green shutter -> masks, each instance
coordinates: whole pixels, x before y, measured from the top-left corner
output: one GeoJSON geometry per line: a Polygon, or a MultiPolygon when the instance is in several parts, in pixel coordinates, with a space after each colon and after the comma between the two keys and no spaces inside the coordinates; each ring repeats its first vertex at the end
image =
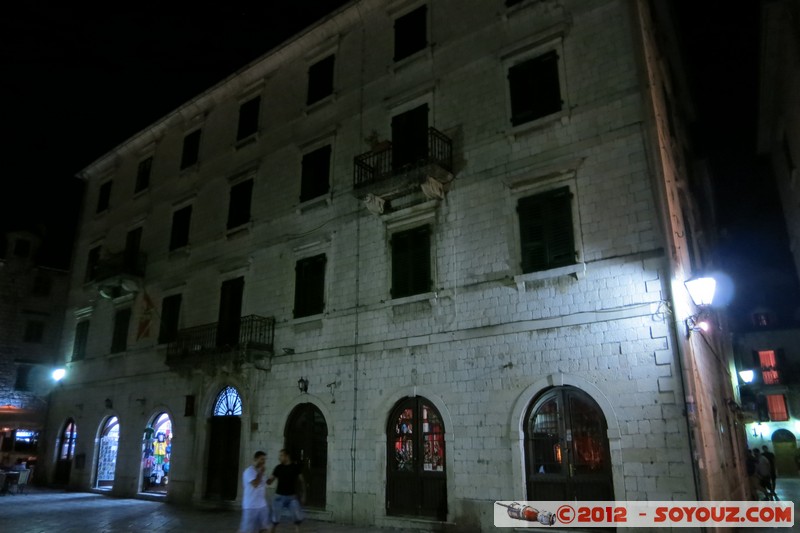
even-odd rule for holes
{"type": "Polygon", "coordinates": [[[524,273],[539,271],[575,263],[573,224],[571,209],[571,194],[567,186],[552,191],[521,199],[517,206],[520,228],[521,250],[521,266],[524,273]]]}

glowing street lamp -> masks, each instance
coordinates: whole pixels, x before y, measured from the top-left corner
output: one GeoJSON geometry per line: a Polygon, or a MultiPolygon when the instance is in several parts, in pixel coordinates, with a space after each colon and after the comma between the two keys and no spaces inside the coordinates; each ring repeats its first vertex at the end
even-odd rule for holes
{"type": "Polygon", "coordinates": [[[755,376],[755,372],[752,370],[743,370],[739,372],[739,375],[741,379],[745,384],[749,384],[753,382],[755,376]]]}
{"type": "Polygon", "coordinates": [[[65,376],[67,371],[63,368],[56,368],[51,374],[54,381],[58,382],[62,380],[65,376]]]}
{"type": "Polygon", "coordinates": [[[716,290],[716,280],[711,277],[700,277],[688,280],[684,282],[688,292],[695,305],[702,308],[711,306],[716,290]]]}

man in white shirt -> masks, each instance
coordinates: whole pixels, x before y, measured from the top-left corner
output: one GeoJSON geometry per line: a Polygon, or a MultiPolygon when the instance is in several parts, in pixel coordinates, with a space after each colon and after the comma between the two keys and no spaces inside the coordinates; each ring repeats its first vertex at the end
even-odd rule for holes
{"type": "Polygon", "coordinates": [[[244,470],[242,477],[244,489],[242,503],[243,512],[240,533],[260,533],[270,530],[270,522],[269,511],[266,499],[266,482],[265,471],[266,453],[258,450],[254,455],[253,464],[244,470]]]}

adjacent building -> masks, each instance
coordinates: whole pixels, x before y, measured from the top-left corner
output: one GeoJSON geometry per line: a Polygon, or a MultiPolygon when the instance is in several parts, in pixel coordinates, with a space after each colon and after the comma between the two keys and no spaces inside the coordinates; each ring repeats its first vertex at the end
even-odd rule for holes
{"type": "Polygon", "coordinates": [[[10,231],[4,237],[6,248],[0,262],[0,364],[0,464],[9,465],[20,459],[33,465],[39,457],[39,447],[46,420],[48,398],[55,384],[52,375],[53,370],[64,362],[60,344],[70,276],[65,271],[44,266],[37,260],[42,237],[37,233],[29,231],[10,231]]]}
{"type": "Polygon", "coordinates": [[[797,96],[800,92],[800,5],[790,0],[768,0],[761,3],[761,33],[759,96],[758,151],[769,159],[777,182],[788,232],[791,252],[800,278],[800,173],[798,166],[800,159],[800,100],[797,96]]]}
{"type": "Polygon", "coordinates": [[[682,283],[710,268],[706,176],[693,172],[682,117],[692,117],[671,32],[668,5],[643,1],[364,1],[352,2],[132,137],[82,171],[87,197],[76,249],[62,355],[69,370],[48,417],[50,479],[78,488],[203,505],[225,505],[240,498],[239,476],[255,450],[265,448],[272,462],[284,446],[304,465],[312,514],[344,522],[475,531],[491,528],[494,499],[671,500],[744,499],[741,431],[734,409],[731,368],[715,331],[696,328],[699,314],[682,283]]]}

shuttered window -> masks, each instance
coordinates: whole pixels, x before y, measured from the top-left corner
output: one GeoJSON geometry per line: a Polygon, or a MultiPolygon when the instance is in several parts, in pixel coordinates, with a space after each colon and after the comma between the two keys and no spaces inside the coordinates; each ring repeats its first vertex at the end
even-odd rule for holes
{"type": "Polygon", "coordinates": [[[98,196],[98,200],[96,210],[97,213],[103,212],[109,208],[112,183],[113,182],[109,180],[102,184],[99,189],[98,196]]]}
{"type": "Polygon", "coordinates": [[[134,194],[137,193],[148,188],[149,186],[153,157],[149,157],[139,162],[137,172],[134,194]]]}
{"type": "Polygon", "coordinates": [[[173,341],[177,338],[180,310],[182,299],[182,294],[176,294],[163,298],[158,341],[160,343],[168,343],[173,341]]]}
{"type": "Polygon", "coordinates": [[[197,163],[199,156],[199,151],[201,135],[201,129],[197,129],[184,137],[183,148],[180,169],[182,170],[188,168],[197,163]]]}
{"type": "Polygon", "coordinates": [[[521,253],[522,258],[521,265],[523,273],[545,270],[575,263],[575,253],[573,233],[573,222],[571,208],[571,194],[567,186],[519,200],[517,209],[520,223],[521,253]]]}
{"type": "Polygon", "coordinates": [[[169,250],[172,251],[186,246],[189,242],[189,234],[191,221],[192,207],[193,206],[189,205],[178,210],[173,213],[172,226],[171,230],[169,250]]]}
{"type": "Polygon", "coordinates": [[[314,64],[309,67],[308,74],[308,83],[307,104],[312,104],[328,96],[333,93],[333,80],[335,59],[335,55],[330,55],[314,64]]]}
{"type": "Polygon", "coordinates": [[[511,121],[514,126],[543,117],[562,110],[562,103],[558,67],[558,56],[554,50],[542,55],[515,65],[509,68],[508,75],[512,114],[511,121]]]}
{"type": "Polygon", "coordinates": [[[431,279],[430,250],[430,226],[426,225],[393,234],[391,239],[392,261],[392,280],[391,297],[398,298],[427,292],[431,290],[432,283],[431,279]]]}
{"type": "Polygon", "coordinates": [[[427,45],[427,7],[424,5],[396,19],[394,25],[394,60],[398,61],[413,54],[418,51],[424,49],[427,45]]]}
{"type": "Polygon", "coordinates": [[[75,335],[73,346],[72,361],[85,359],[87,346],[90,321],[84,319],[84,321],[78,322],[76,326],[75,335]]]}
{"type": "Polygon", "coordinates": [[[127,349],[127,343],[129,327],[131,316],[131,308],[126,308],[116,312],[114,320],[114,325],[111,349],[111,353],[116,353],[124,351],[127,349]]]}
{"type": "Polygon", "coordinates": [[[260,95],[241,104],[239,110],[239,119],[237,133],[237,140],[242,140],[258,131],[258,124],[260,105],[260,95]]]}
{"type": "Polygon", "coordinates": [[[774,421],[787,421],[789,418],[786,402],[784,395],[780,394],[775,394],[773,395],[766,395],[766,399],[769,415],[769,420],[774,421]]]}
{"type": "Polygon", "coordinates": [[[300,200],[301,202],[309,200],[325,194],[329,191],[331,145],[327,145],[304,155],[302,160],[301,181],[301,191],[300,200]]]}
{"type": "Polygon", "coordinates": [[[87,282],[92,281],[95,277],[96,272],[95,272],[100,259],[101,246],[96,246],[89,250],[87,260],[87,264],[84,281],[87,282]]]}
{"type": "Polygon", "coordinates": [[[296,266],[295,300],[294,307],[294,317],[298,318],[322,313],[324,309],[324,295],[326,255],[322,254],[297,261],[296,266]]]}
{"type": "Polygon", "coordinates": [[[230,190],[229,209],[227,226],[228,230],[237,227],[250,221],[251,215],[251,201],[253,185],[253,180],[250,179],[233,185],[230,190]]]}

